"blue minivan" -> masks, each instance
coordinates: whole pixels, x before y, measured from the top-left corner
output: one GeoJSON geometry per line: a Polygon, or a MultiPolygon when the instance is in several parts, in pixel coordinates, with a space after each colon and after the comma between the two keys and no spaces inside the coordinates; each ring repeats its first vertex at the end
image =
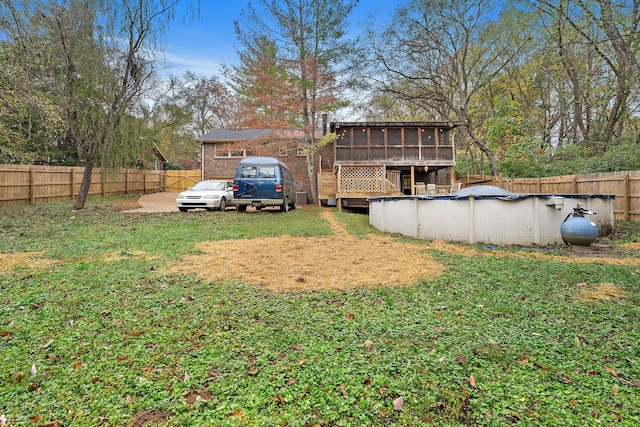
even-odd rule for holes
{"type": "Polygon", "coordinates": [[[296,202],[296,191],[292,173],[285,163],[271,157],[249,157],[240,161],[235,176],[233,186],[233,202],[237,207],[238,211],[245,212],[248,206],[252,206],[258,210],[271,206],[279,206],[281,210],[285,212],[295,208],[296,202]]]}

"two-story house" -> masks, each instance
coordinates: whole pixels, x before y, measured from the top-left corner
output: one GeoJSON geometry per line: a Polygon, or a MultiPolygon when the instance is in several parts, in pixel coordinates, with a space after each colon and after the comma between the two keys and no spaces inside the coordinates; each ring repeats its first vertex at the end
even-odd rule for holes
{"type": "MultiPolygon", "coordinates": [[[[327,130],[336,134],[336,140],[318,151],[313,159],[317,178],[318,202],[343,206],[366,206],[366,198],[387,195],[418,194],[422,188],[428,188],[436,193],[448,191],[454,179],[455,155],[454,130],[461,123],[445,122],[331,122],[327,130]]],[[[292,131],[252,130],[231,130],[217,129],[197,139],[202,148],[202,178],[231,178],[240,159],[250,155],[266,155],[277,157],[288,165],[299,183],[297,191],[312,194],[305,157],[301,151],[302,132],[292,131]]]]}

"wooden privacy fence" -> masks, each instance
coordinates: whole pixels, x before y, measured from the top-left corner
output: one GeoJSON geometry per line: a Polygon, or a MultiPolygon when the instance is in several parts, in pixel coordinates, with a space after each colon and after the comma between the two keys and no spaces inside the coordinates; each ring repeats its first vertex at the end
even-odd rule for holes
{"type": "MultiPolygon", "coordinates": [[[[23,165],[0,165],[0,207],[52,202],[74,200],[79,190],[84,171],[84,167],[27,166],[23,165]]],[[[89,191],[88,197],[101,197],[125,194],[142,194],[166,191],[181,191],[192,185],[191,179],[186,177],[199,176],[200,171],[176,171],[125,169],[114,170],[95,168],[92,174],[92,181],[89,191]],[[172,187],[168,188],[167,181],[171,182],[172,187]]]]}
{"type": "Polygon", "coordinates": [[[585,174],[537,178],[506,178],[501,176],[495,177],[480,175],[457,175],[459,179],[467,186],[481,184],[498,186],[514,193],[523,194],[539,193],[548,194],[611,194],[615,196],[614,203],[614,212],[615,218],[630,221],[640,222],[640,171],[622,171],[618,172],[585,174]]]}

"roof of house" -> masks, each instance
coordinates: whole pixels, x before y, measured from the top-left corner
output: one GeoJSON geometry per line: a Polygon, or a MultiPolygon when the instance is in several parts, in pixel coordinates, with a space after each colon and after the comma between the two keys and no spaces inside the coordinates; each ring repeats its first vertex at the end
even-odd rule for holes
{"type": "Polygon", "coordinates": [[[230,129],[215,129],[195,139],[198,142],[230,142],[245,141],[260,138],[280,137],[297,138],[303,136],[302,131],[298,130],[259,129],[242,129],[238,130],[230,129]]]}
{"type": "Polygon", "coordinates": [[[465,125],[464,123],[459,121],[428,121],[406,122],[388,122],[367,121],[363,122],[331,122],[329,126],[333,129],[343,127],[366,127],[371,128],[382,127],[386,128],[391,127],[448,127],[452,128],[465,125]]]}

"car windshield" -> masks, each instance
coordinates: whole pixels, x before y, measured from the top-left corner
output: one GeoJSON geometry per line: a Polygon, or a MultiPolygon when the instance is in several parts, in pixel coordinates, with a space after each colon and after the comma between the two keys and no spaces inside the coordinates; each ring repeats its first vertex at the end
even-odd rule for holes
{"type": "Polygon", "coordinates": [[[223,181],[201,181],[192,187],[191,190],[225,190],[225,182],[223,181]]]}

